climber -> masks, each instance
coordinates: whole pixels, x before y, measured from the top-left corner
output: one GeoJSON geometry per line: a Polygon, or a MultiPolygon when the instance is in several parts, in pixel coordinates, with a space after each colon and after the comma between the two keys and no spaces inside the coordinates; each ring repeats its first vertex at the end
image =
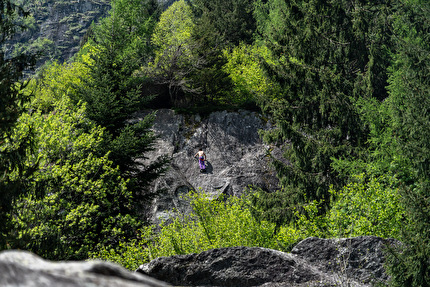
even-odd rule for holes
{"type": "Polygon", "coordinates": [[[193,156],[196,157],[197,155],[199,162],[200,172],[205,172],[206,170],[205,162],[206,158],[206,155],[200,147],[199,151],[193,156]]]}

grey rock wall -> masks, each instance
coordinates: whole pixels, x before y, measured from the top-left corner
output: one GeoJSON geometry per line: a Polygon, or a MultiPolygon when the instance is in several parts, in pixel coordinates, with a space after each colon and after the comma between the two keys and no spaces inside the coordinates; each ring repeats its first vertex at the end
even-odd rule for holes
{"type": "MultiPolygon", "coordinates": [[[[145,155],[150,161],[163,154],[167,154],[171,159],[171,165],[169,171],[155,182],[153,188],[158,191],[162,191],[160,196],[155,200],[151,214],[155,222],[168,218],[170,211],[174,208],[186,212],[188,207],[181,197],[189,191],[201,189],[209,193],[212,198],[216,198],[221,194],[238,196],[250,185],[258,186],[266,190],[276,190],[278,186],[278,181],[274,172],[270,166],[267,152],[270,147],[264,144],[259,136],[259,130],[272,128],[270,123],[261,118],[259,114],[248,111],[229,112],[225,111],[212,113],[208,115],[182,115],[168,109],[158,110],[153,129],[159,137],[154,152],[145,155]],[[203,148],[207,156],[207,173],[200,173],[197,159],[193,157],[199,147],[203,148]]],[[[144,116],[144,112],[136,118],[144,116]]]]}
{"type": "Polygon", "coordinates": [[[388,277],[384,269],[384,249],[387,244],[395,244],[397,241],[384,239],[377,237],[368,236],[343,239],[331,239],[309,238],[297,244],[290,254],[274,250],[256,247],[234,247],[209,250],[198,254],[180,255],[168,257],[161,257],[139,267],[137,272],[142,273],[177,286],[231,286],[288,287],[335,286],[368,287],[387,283],[388,277]]]}

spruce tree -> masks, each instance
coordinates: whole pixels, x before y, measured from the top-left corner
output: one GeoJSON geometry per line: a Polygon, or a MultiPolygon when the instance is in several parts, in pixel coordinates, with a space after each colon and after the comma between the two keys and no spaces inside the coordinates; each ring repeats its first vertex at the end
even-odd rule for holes
{"type": "Polygon", "coordinates": [[[406,1],[399,4],[398,13],[395,14],[395,41],[397,52],[394,57],[394,64],[391,69],[390,83],[389,87],[390,95],[387,105],[390,109],[393,144],[397,151],[392,160],[391,166],[400,182],[401,198],[407,212],[402,237],[402,243],[395,252],[390,253],[388,268],[392,277],[391,286],[430,286],[430,159],[430,61],[430,4],[426,1],[406,1]]]}
{"type": "Polygon", "coordinates": [[[89,67],[89,78],[83,79],[85,83],[74,98],[86,102],[87,116],[92,120],[106,129],[105,143],[103,150],[99,151],[100,155],[110,151],[109,159],[120,168],[123,177],[130,180],[127,187],[135,191],[135,196],[149,198],[151,193],[141,193],[165,168],[166,158],[162,158],[149,164],[144,164],[135,160],[144,157],[145,153],[152,150],[155,138],[151,129],[155,114],[151,114],[136,123],[133,118],[134,113],[143,109],[148,102],[153,99],[152,95],[142,94],[143,79],[137,75],[137,71],[148,57],[150,50],[147,46],[159,12],[153,0],[146,1],[114,1],[110,17],[102,20],[100,24],[93,28],[94,32],[89,43],[93,50],[91,54],[92,62],[89,67]],[[125,3],[136,5],[135,9],[118,9],[125,3]],[[124,11],[132,12],[136,10],[141,11],[138,15],[130,15],[124,11]],[[133,20],[135,16],[140,20],[133,20]],[[144,30],[145,34],[139,34],[144,30]]]}
{"type": "Polygon", "coordinates": [[[23,165],[23,160],[26,150],[32,141],[30,136],[20,142],[14,143],[10,143],[10,136],[16,124],[18,118],[24,109],[24,104],[28,99],[28,95],[24,91],[26,85],[22,80],[23,72],[33,66],[35,62],[35,56],[22,54],[12,57],[6,54],[5,45],[8,40],[16,33],[25,28],[17,25],[15,21],[16,17],[28,17],[27,13],[17,6],[11,1],[0,0],[0,223],[0,249],[5,248],[6,240],[5,232],[9,229],[7,214],[12,207],[13,200],[25,192],[26,180],[26,175],[32,171],[23,165]],[[13,170],[18,170],[21,176],[12,178],[10,175],[13,170]]]}
{"type": "Polygon", "coordinates": [[[281,85],[281,92],[260,99],[261,108],[273,118],[277,128],[264,134],[265,140],[270,143],[283,145],[284,151],[282,156],[273,158],[282,189],[277,193],[265,194],[255,201],[262,213],[263,217],[273,218],[278,224],[294,219],[293,215],[305,202],[315,200],[323,202],[323,207],[328,207],[330,201],[329,186],[340,187],[345,182],[332,167],[332,159],[356,156],[366,144],[367,133],[366,128],[361,121],[355,105],[357,99],[368,97],[385,98],[386,72],[383,67],[388,61],[388,52],[384,45],[389,45],[389,32],[385,23],[389,7],[383,2],[362,1],[358,2],[321,0],[301,1],[270,0],[258,2],[256,13],[259,34],[263,43],[269,48],[276,61],[265,65],[266,71],[270,78],[281,85]]]}

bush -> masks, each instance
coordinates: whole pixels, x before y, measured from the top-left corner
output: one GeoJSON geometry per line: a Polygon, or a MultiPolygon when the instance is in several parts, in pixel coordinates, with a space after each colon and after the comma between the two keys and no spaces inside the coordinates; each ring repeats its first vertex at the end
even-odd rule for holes
{"type": "Polygon", "coordinates": [[[349,184],[337,192],[331,189],[331,193],[337,198],[328,215],[329,236],[352,236],[369,235],[378,236],[386,238],[399,238],[400,232],[400,228],[403,222],[404,211],[400,203],[400,197],[397,189],[392,187],[393,185],[388,178],[382,177],[365,180],[363,175],[357,176],[357,181],[349,184]]]}
{"type": "MultiPolygon", "coordinates": [[[[137,268],[141,264],[157,257],[184,254],[196,253],[215,248],[238,246],[257,246],[275,249],[279,246],[275,234],[275,225],[265,221],[259,222],[252,216],[249,207],[249,197],[245,195],[239,198],[235,197],[226,198],[222,196],[215,200],[211,199],[208,194],[201,192],[190,192],[187,197],[193,208],[193,212],[189,214],[177,214],[172,221],[161,226],[161,230],[157,234],[152,228],[143,229],[139,241],[122,242],[115,250],[105,249],[91,255],[94,257],[114,261],[132,270],[137,268]]],[[[283,233],[283,240],[288,242],[288,235],[283,233]]]]}

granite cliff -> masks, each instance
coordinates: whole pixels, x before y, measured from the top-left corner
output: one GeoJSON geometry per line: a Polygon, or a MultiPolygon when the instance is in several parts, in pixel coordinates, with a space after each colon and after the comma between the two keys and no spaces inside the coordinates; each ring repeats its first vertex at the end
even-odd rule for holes
{"type": "MultiPolygon", "coordinates": [[[[241,194],[245,188],[251,185],[272,191],[278,189],[278,181],[275,174],[270,165],[270,161],[267,152],[276,148],[264,144],[259,136],[259,130],[272,128],[271,124],[257,113],[243,110],[235,112],[220,111],[204,115],[195,114],[191,115],[178,114],[168,109],[157,110],[157,116],[153,127],[155,134],[160,136],[153,152],[145,155],[149,161],[163,154],[167,154],[171,160],[168,172],[156,180],[153,185],[153,189],[160,192],[160,196],[154,201],[150,215],[154,222],[167,218],[173,208],[186,212],[188,207],[180,197],[192,190],[197,190],[201,189],[210,194],[211,198],[216,198],[221,194],[237,196],[241,194]],[[207,173],[200,173],[197,159],[193,157],[200,147],[204,150],[207,156],[207,173]]],[[[136,117],[142,117],[144,113],[136,117]]]]}
{"type": "MultiPolygon", "coordinates": [[[[90,25],[109,15],[109,11],[111,7],[111,0],[72,0],[68,1],[62,0],[30,0],[28,1],[18,1],[23,8],[31,14],[25,21],[25,25],[29,28],[27,30],[16,35],[12,41],[8,42],[6,49],[7,55],[20,51],[42,51],[43,53],[37,63],[38,68],[47,61],[57,60],[60,62],[66,61],[79,51],[82,41],[85,37],[90,25]]],[[[158,0],[162,9],[165,9],[176,0],[158,0]]]]}

